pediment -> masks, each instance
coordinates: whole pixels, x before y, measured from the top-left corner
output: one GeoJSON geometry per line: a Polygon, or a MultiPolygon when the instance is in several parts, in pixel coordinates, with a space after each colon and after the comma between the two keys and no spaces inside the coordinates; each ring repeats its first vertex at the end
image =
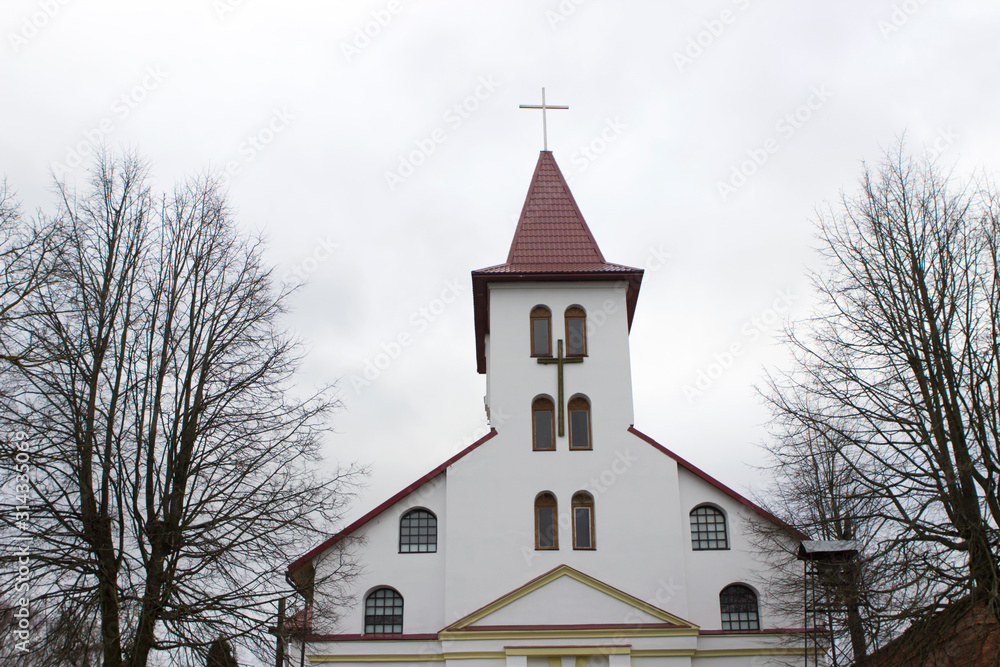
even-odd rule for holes
{"type": "Polygon", "coordinates": [[[679,617],[609,585],[566,565],[561,565],[452,624],[445,631],[479,631],[573,629],[593,631],[603,628],[647,630],[651,632],[659,630],[697,630],[697,626],[679,617]]]}

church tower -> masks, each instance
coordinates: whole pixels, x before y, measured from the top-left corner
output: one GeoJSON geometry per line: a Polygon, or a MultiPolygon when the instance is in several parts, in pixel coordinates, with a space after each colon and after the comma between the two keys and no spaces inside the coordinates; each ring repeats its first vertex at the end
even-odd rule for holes
{"type": "MultiPolygon", "coordinates": [[[[490,414],[507,415],[515,405],[529,404],[543,393],[556,402],[556,439],[536,444],[538,449],[553,448],[566,437],[567,402],[582,399],[599,402],[606,418],[629,426],[632,422],[632,399],[628,339],[642,277],[643,270],[606,262],[551,152],[541,151],[505,263],[472,272],[478,371],[487,375],[487,409],[490,414]]],[[[572,448],[583,448],[584,436],[578,428],[572,448]]],[[[544,424],[536,422],[537,436],[542,436],[544,424]]]]}
{"type": "Polygon", "coordinates": [[[487,375],[486,405],[491,431],[289,565],[288,575],[312,608],[298,616],[312,624],[304,650],[312,663],[387,664],[396,667],[427,661],[454,663],[444,667],[748,667],[802,654],[790,647],[802,632],[770,605],[760,586],[773,566],[748,541],[749,522],[768,521],[786,533],[790,544],[802,537],[761,508],[635,428],[628,338],[644,272],[606,261],[552,155],[547,149],[539,157],[505,263],[472,272],[478,373],[487,375]],[[342,588],[333,584],[345,557],[361,566],[362,572],[342,588]]]}

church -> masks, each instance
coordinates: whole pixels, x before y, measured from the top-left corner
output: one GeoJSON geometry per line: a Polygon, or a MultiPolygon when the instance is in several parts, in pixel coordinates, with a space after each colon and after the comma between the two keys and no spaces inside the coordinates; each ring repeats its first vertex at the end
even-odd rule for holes
{"type": "Polygon", "coordinates": [[[606,261],[550,151],[541,151],[505,263],[472,272],[477,366],[486,377],[488,433],[289,565],[287,575],[310,605],[304,651],[308,663],[382,664],[392,667],[421,662],[447,663],[448,667],[721,667],[802,663],[802,620],[780,616],[759,586],[768,566],[759,560],[747,538],[748,521],[770,522],[786,528],[790,546],[804,537],[729,487],[688,462],[634,426],[629,336],[644,271],[606,261]],[[345,555],[360,564],[360,574],[338,589],[327,583],[345,555]]]}

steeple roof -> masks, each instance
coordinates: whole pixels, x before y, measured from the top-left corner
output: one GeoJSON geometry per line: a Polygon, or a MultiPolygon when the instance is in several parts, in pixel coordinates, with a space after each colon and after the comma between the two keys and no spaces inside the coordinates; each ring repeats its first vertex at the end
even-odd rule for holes
{"type": "Polygon", "coordinates": [[[606,262],[551,152],[541,151],[505,263],[473,271],[472,275],[477,345],[477,365],[479,373],[486,373],[485,336],[489,332],[488,297],[488,284],[492,282],[585,281],[625,281],[627,288],[626,301],[630,328],[643,273],[642,269],[606,262]]]}
{"type": "Polygon", "coordinates": [[[606,273],[632,273],[639,269],[606,262],[551,152],[541,151],[505,264],[478,270],[474,274],[544,273],[606,273]]]}

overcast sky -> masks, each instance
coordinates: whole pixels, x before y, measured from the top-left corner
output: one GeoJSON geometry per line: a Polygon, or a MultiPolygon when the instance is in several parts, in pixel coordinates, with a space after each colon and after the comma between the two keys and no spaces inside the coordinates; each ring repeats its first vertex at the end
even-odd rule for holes
{"type": "Polygon", "coordinates": [[[344,407],[328,445],[330,459],[370,464],[374,474],[350,513],[357,517],[485,432],[484,377],[476,373],[470,271],[504,261],[542,141],[541,114],[517,106],[538,103],[544,85],[549,103],[571,107],[549,113],[549,144],[607,260],[646,269],[631,335],[636,427],[742,492],[758,484],[767,413],[754,391],[766,368],[781,367],[780,318],[809,313],[808,268],[815,267],[813,208],[855,187],[862,159],[874,162],[902,131],[913,153],[930,152],[959,173],[1000,168],[998,105],[1000,5],[986,0],[701,1],[573,0],[478,2],[451,0],[360,0],[352,2],[4,0],[0,16],[0,168],[29,211],[51,208],[51,172],[74,182],[99,143],[136,148],[148,158],[160,188],[208,168],[225,175],[240,224],[269,238],[268,256],[280,279],[306,283],[296,296],[288,325],[309,342],[302,387],[338,380],[344,407]]]}

